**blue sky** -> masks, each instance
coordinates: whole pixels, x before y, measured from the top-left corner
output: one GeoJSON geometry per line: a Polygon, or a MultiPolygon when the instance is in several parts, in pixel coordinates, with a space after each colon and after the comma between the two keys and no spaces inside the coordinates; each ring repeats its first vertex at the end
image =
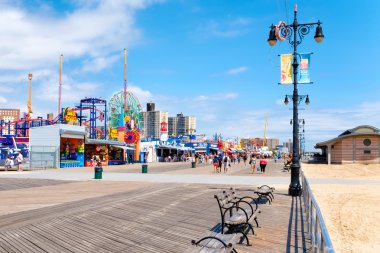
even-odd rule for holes
{"type": "MultiPolygon", "coordinates": [[[[0,107],[16,107],[26,111],[27,91],[27,73],[33,72],[33,103],[34,117],[57,111],[58,69],[59,54],[63,53],[63,106],[73,106],[86,96],[109,98],[123,87],[123,48],[128,50],[128,86],[139,98],[144,108],[147,101],[154,101],[157,109],[167,111],[172,115],[180,112],[197,117],[198,132],[210,135],[218,131],[227,137],[262,137],[265,117],[268,112],[267,137],[278,138],[283,141],[292,137],[292,129],[289,123],[292,113],[290,105],[286,106],[282,103],[285,94],[292,94],[292,86],[279,86],[279,54],[293,51],[286,40],[271,48],[267,43],[269,26],[282,20],[288,23],[292,22],[294,1],[266,0],[140,0],[90,1],[86,0],[50,1],[0,1],[0,107]]],[[[334,137],[347,129],[364,124],[380,127],[380,89],[377,75],[380,65],[376,57],[380,55],[380,36],[376,29],[376,14],[380,9],[380,1],[321,1],[298,1],[298,22],[316,22],[319,18],[323,24],[325,39],[321,45],[313,41],[314,29],[303,40],[298,52],[313,52],[311,63],[311,77],[314,84],[299,86],[299,94],[309,94],[311,102],[309,106],[302,105],[299,117],[305,119],[306,143],[309,150],[318,142],[334,137]]]]}

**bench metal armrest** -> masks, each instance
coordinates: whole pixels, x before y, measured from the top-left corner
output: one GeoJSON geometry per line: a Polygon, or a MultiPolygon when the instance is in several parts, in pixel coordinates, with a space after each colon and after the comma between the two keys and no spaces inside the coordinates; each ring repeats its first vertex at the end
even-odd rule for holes
{"type": "Polygon", "coordinates": [[[232,216],[233,212],[234,207],[236,211],[238,209],[239,209],[243,211],[246,217],[246,223],[248,223],[250,217],[248,217],[248,215],[245,209],[241,207],[237,206],[233,206],[228,208],[224,211],[223,215],[223,219],[225,220],[225,216],[228,211],[230,211],[230,216],[232,216]]]}
{"type": "MultiPolygon", "coordinates": [[[[238,200],[241,201],[245,199],[248,199],[253,201],[255,205],[256,208],[254,209],[257,210],[258,208],[258,204],[256,198],[254,198],[249,196],[246,196],[242,197],[237,197],[238,200]]],[[[253,203],[249,203],[250,205],[253,203]]]]}
{"type": "Polygon", "coordinates": [[[205,240],[210,239],[216,240],[222,243],[225,248],[229,248],[227,247],[231,248],[233,246],[232,243],[229,243],[227,244],[222,240],[214,236],[208,236],[206,237],[205,237],[197,241],[197,242],[194,240],[191,241],[192,244],[197,246],[199,243],[205,240]]]}
{"type": "Polygon", "coordinates": [[[240,208],[239,204],[242,203],[246,204],[251,209],[252,213],[253,216],[254,212],[252,205],[248,202],[243,200],[240,200],[236,202],[232,205],[235,206],[239,206],[240,208]]]}

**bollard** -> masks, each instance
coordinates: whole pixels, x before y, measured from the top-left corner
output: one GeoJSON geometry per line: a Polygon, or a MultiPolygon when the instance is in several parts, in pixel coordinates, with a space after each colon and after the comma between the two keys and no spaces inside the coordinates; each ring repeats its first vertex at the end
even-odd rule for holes
{"type": "Polygon", "coordinates": [[[143,164],[142,167],[142,173],[148,173],[148,164],[143,164]]]}
{"type": "Polygon", "coordinates": [[[194,161],[192,162],[191,163],[191,168],[196,168],[196,162],[194,161]]]}
{"type": "Polygon", "coordinates": [[[97,165],[94,169],[95,171],[95,175],[94,179],[102,179],[102,175],[103,169],[102,167],[97,167],[97,165]]]}

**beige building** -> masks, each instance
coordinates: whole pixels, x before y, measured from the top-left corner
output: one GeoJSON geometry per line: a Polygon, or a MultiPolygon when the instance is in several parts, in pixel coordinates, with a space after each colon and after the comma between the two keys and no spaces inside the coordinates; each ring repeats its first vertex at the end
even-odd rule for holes
{"type": "Polygon", "coordinates": [[[334,163],[341,164],[360,163],[364,164],[375,163],[380,163],[380,129],[367,125],[363,125],[352,129],[347,130],[335,138],[322,142],[316,144],[314,148],[322,150],[322,156],[325,157],[328,164],[334,163]]]}
{"type": "MultiPolygon", "coordinates": [[[[241,139],[241,146],[244,148],[259,148],[263,146],[263,139],[261,138],[257,138],[251,139],[253,138],[248,138],[246,139],[241,139]]],[[[279,145],[279,140],[275,138],[266,138],[265,145],[266,146],[271,150],[276,148],[277,145],[279,145]]]]}
{"type": "Polygon", "coordinates": [[[18,109],[0,109],[0,120],[4,120],[6,122],[12,121],[16,121],[20,120],[20,110],[18,109]]]}
{"type": "Polygon", "coordinates": [[[168,128],[169,132],[169,136],[171,136],[176,135],[174,136],[184,135],[195,134],[196,132],[196,117],[192,116],[185,116],[181,113],[174,117],[169,117],[168,122],[169,123],[168,128]]]}
{"type": "Polygon", "coordinates": [[[168,112],[156,111],[146,111],[148,112],[143,112],[143,116],[144,124],[142,131],[142,135],[147,138],[160,138],[161,131],[161,123],[166,122],[164,123],[168,123],[168,112]]]}
{"type": "MultiPolygon", "coordinates": [[[[20,120],[20,110],[18,109],[0,109],[0,121],[2,121],[2,125],[6,124],[6,123],[20,120]]],[[[8,128],[7,126],[4,130],[4,133],[9,134],[15,134],[14,124],[11,124],[8,132],[8,128]]]]}

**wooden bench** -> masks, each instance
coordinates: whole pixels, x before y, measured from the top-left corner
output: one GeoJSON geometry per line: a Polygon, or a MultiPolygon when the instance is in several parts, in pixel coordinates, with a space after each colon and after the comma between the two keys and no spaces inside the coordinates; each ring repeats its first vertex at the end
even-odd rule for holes
{"type": "Polygon", "coordinates": [[[248,202],[242,200],[238,202],[231,202],[227,196],[222,196],[214,195],[215,199],[217,200],[221,216],[222,230],[223,235],[227,227],[227,233],[241,233],[246,240],[248,246],[250,244],[247,235],[251,230],[254,235],[254,231],[252,223],[254,222],[256,217],[255,212],[252,208],[243,208],[242,205],[244,202],[250,206],[248,202]]]}
{"type": "MultiPolygon", "coordinates": [[[[239,206],[243,208],[249,216],[250,218],[252,217],[253,218],[255,222],[257,227],[259,227],[259,225],[257,219],[257,215],[262,212],[261,211],[258,207],[258,201],[254,198],[249,196],[245,196],[241,197],[237,195],[236,191],[234,188],[230,188],[230,190],[226,190],[222,192],[228,198],[229,202],[239,206]]],[[[239,208],[237,211],[238,213],[242,213],[242,212],[239,208]]]]}
{"type": "Polygon", "coordinates": [[[267,199],[270,205],[274,198],[273,193],[275,189],[274,187],[271,187],[267,185],[263,185],[254,190],[255,195],[256,194],[257,194],[259,199],[263,197],[267,199]]]}
{"type": "Polygon", "coordinates": [[[241,235],[235,233],[233,234],[224,234],[208,231],[199,241],[193,240],[191,242],[193,246],[186,250],[185,253],[238,253],[234,248],[237,243],[241,241],[241,235]]]}

